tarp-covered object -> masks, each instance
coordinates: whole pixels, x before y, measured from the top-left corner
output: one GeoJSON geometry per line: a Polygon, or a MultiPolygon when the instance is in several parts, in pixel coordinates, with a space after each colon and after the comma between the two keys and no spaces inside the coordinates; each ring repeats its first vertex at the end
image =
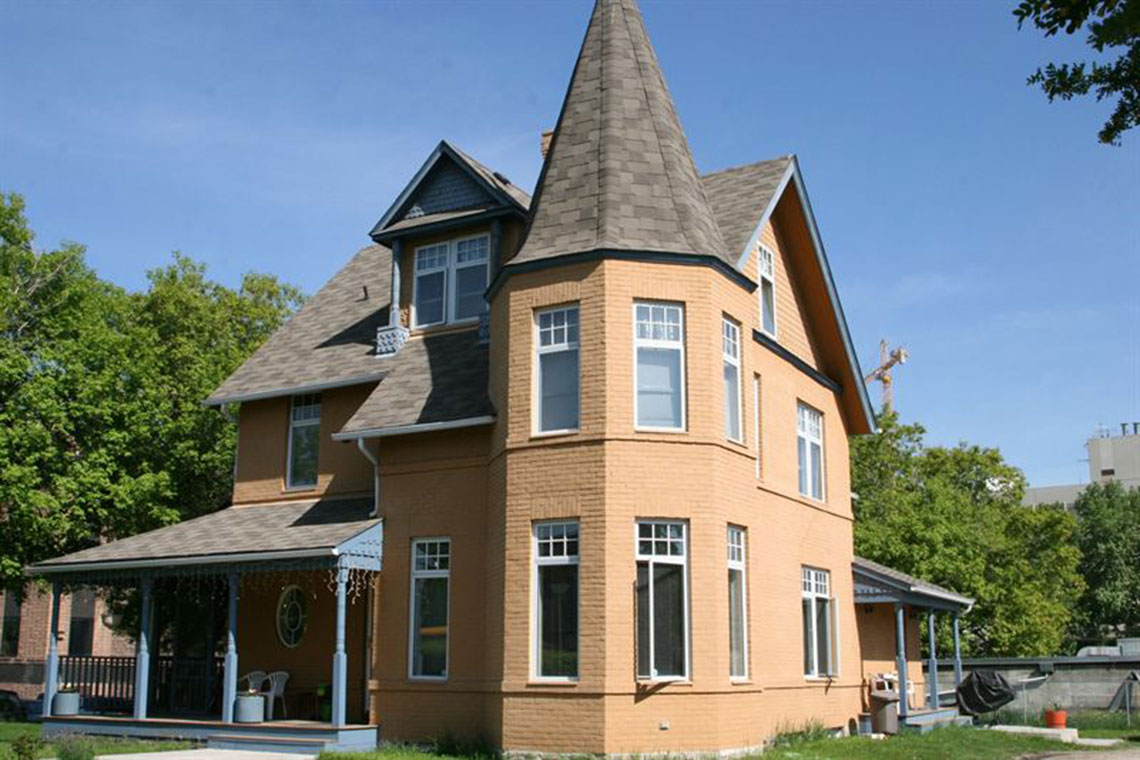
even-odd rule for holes
{"type": "Polygon", "coordinates": [[[957,689],[958,706],[971,715],[992,712],[1014,700],[1015,692],[1005,678],[999,673],[989,670],[977,670],[970,673],[957,689]]]}

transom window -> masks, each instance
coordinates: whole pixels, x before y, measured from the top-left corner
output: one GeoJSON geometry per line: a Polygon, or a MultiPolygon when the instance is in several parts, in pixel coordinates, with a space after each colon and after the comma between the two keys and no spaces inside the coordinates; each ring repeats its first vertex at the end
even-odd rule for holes
{"type": "Polygon", "coordinates": [[[415,275],[413,305],[413,323],[417,328],[450,322],[461,322],[476,318],[487,309],[484,294],[486,288],[490,245],[488,236],[483,235],[418,247],[415,254],[415,275]]]}
{"type": "Polygon", "coordinates": [[[745,679],[748,675],[748,655],[746,577],[746,531],[742,527],[729,525],[727,531],[727,556],[730,650],[730,677],[734,679],[745,679]]]}
{"type": "Polygon", "coordinates": [[[655,680],[682,680],[689,676],[689,624],[687,524],[681,521],[646,520],[637,522],[636,533],[637,596],[637,661],[639,678],[655,680]]]}
{"type": "Polygon", "coordinates": [[[578,677],[579,547],[579,527],[577,521],[539,522],[534,527],[535,553],[535,582],[534,673],[540,679],[572,680],[578,677]]]}
{"type": "Polygon", "coordinates": [[[411,598],[409,656],[409,677],[442,680],[447,678],[448,650],[450,563],[450,540],[446,538],[416,539],[412,545],[411,598]]]}
{"type": "Polygon", "coordinates": [[[723,366],[724,386],[724,413],[725,435],[729,440],[740,442],[744,441],[741,420],[741,404],[740,329],[739,324],[726,316],[722,322],[723,366]]]}
{"type": "Polygon", "coordinates": [[[684,318],[683,307],[678,304],[647,302],[639,302],[634,305],[635,317],[636,385],[635,406],[636,427],[646,429],[683,430],[685,426],[685,401],[684,318]]]}
{"type": "Polygon", "coordinates": [[[774,275],[775,261],[774,253],[768,248],[761,245],[758,252],[758,267],[760,278],[759,299],[760,297],[761,330],[772,338],[776,337],[777,326],[776,319],[775,288],[775,279],[774,275]]]}
{"type": "Polygon", "coordinates": [[[835,601],[831,593],[830,571],[802,566],[801,579],[804,661],[804,672],[806,676],[812,677],[837,676],[835,621],[835,601]]]}
{"type": "Polygon", "coordinates": [[[820,501],[824,500],[823,470],[824,466],[823,447],[823,421],[821,412],[801,402],[797,410],[797,430],[798,478],[800,494],[820,501]]]}
{"type": "Polygon", "coordinates": [[[537,339],[536,344],[536,430],[541,433],[577,431],[579,424],[579,311],[576,305],[536,312],[537,339]]]}
{"type": "Polygon", "coordinates": [[[291,405],[287,478],[287,488],[303,488],[317,485],[318,466],[321,394],[307,394],[293,397],[291,405]]]}

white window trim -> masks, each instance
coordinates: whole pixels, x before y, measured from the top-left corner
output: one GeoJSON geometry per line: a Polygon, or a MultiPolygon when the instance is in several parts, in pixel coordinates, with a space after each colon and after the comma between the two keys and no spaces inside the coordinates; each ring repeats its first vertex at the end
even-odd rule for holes
{"type": "Polygon", "coordinates": [[[581,425],[581,327],[581,315],[579,303],[574,303],[535,310],[533,318],[534,324],[533,340],[535,345],[533,369],[532,398],[532,436],[537,437],[563,435],[579,433],[581,425]],[[540,355],[548,353],[557,353],[571,350],[577,350],[579,365],[577,386],[578,390],[578,427],[547,430],[541,430],[542,401],[541,394],[541,368],[540,355]],[[554,346],[542,346],[540,338],[540,315],[571,309],[578,311],[578,340],[554,346]]]}
{"type": "MultiPolygon", "coordinates": [[[[735,333],[736,356],[732,356],[726,351],[722,351],[724,362],[735,366],[737,381],[737,422],[738,437],[728,436],[728,419],[725,420],[726,440],[744,445],[746,441],[744,418],[744,396],[741,335],[741,324],[727,315],[722,315],[722,331],[732,329],[735,333]]],[[[722,344],[725,337],[722,332],[722,344]]]]}
{"type": "Polygon", "coordinates": [[[450,580],[451,575],[450,570],[454,556],[451,550],[451,537],[443,536],[416,538],[412,540],[409,564],[410,569],[407,662],[407,678],[411,681],[443,682],[448,680],[450,673],[450,604],[452,598],[450,580]],[[444,675],[414,675],[415,617],[416,589],[416,580],[423,578],[442,578],[447,578],[448,585],[445,648],[444,675]],[[446,542],[448,546],[448,570],[417,570],[415,566],[417,544],[432,542],[446,542]]]}
{"type": "Polygon", "coordinates": [[[777,339],[779,325],[778,320],[777,295],[775,277],[775,272],[777,257],[774,250],[760,243],[757,249],[757,270],[760,286],[757,290],[759,313],[759,331],[773,339],[777,339]],[[772,323],[773,329],[769,331],[765,329],[763,308],[763,284],[766,280],[771,286],[772,294],[772,323]],[[771,257],[772,266],[770,274],[764,272],[763,259],[765,252],[771,257]]]}
{"type": "Polygon", "coordinates": [[[802,497],[822,503],[826,502],[827,496],[826,465],[826,450],[824,445],[825,433],[825,421],[823,412],[813,406],[802,401],[797,401],[797,440],[802,437],[805,441],[805,465],[808,469],[808,475],[806,479],[807,492],[800,491],[797,484],[797,491],[802,497]],[[799,430],[799,411],[801,407],[809,410],[819,416],[820,430],[818,438],[805,431],[799,430]],[[811,454],[810,447],[812,443],[818,443],[820,450],[820,470],[819,474],[820,488],[820,494],[818,498],[811,495],[812,471],[811,454]]]}
{"type": "Polygon", "coordinates": [[[822,568],[804,565],[801,569],[801,600],[810,599],[812,603],[809,619],[811,624],[811,672],[803,674],[806,680],[831,680],[839,677],[839,641],[837,603],[830,571],[822,568]],[[818,633],[816,626],[815,601],[822,598],[829,602],[828,610],[830,639],[827,643],[829,661],[825,669],[821,669],[818,661],[818,633]],[[827,591],[821,593],[816,589],[815,578],[821,572],[827,580],[827,591]],[[811,590],[804,589],[804,576],[811,573],[811,590]]]}
{"type": "Polygon", "coordinates": [[[687,433],[687,362],[685,346],[686,342],[686,317],[684,304],[679,302],[648,300],[635,300],[632,309],[633,356],[634,428],[636,432],[679,433],[687,433]],[[645,426],[638,424],[639,414],[638,362],[637,351],[642,346],[652,348],[662,348],[680,351],[680,381],[681,425],[676,427],[645,426]],[[680,312],[680,341],[643,339],[637,337],[637,309],[638,305],[659,305],[678,308],[680,312]]]}
{"type": "Polygon", "coordinates": [[[462,242],[479,239],[487,239],[488,255],[483,264],[486,268],[489,282],[490,266],[492,253],[489,234],[481,233],[418,246],[414,249],[411,264],[413,288],[410,307],[411,323],[413,329],[420,329],[449,324],[463,325],[478,322],[479,315],[462,319],[455,318],[455,290],[458,270],[477,267],[477,263],[460,265],[457,261],[457,245],[462,242]],[[429,274],[442,271],[444,274],[444,305],[442,322],[419,323],[417,310],[418,282],[420,274],[429,274]],[[447,248],[447,261],[444,266],[431,268],[422,272],[418,270],[416,264],[419,252],[424,249],[436,247],[445,244],[447,248]]]}
{"type": "Polygon", "coordinates": [[[737,682],[744,682],[749,680],[751,676],[749,646],[750,636],[750,623],[748,597],[748,532],[745,527],[729,523],[726,533],[726,548],[728,552],[727,570],[739,570],[741,575],[743,637],[742,647],[744,664],[744,673],[740,675],[731,675],[731,644],[730,647],[730,681],[737,682]],[[731,559],[731,538],[734,531],[739,532],[741,539],[741,560],[735,560],[731,559]]]}
{"type": "MultiPolygon", "coordinates": [[[[646,561],[649,565],[649,613],[651,622],[649,640],[649,662],[651,671],[655,671],[655,637],[651,626],[655,619],[653,583],[653,563],[680,565],[685,569],[682,575],[683,583],[683,623],[685,650],[684,674],[667,676],[637,674],[638,681],[661,682],[691,682],[692,637],[691,632],[691,618],[689,544],[689,526],[687,520],[640,518],[634,523],[635,571],[638,563],[646,561]],[[639,527],[643,524],[655,524],[678,525],[682,527],[682,539],[685,552],[683,556],[665,555],[643,555],[639,550],[639,527]]],[[[637,634],[637,625],[635,620],[634,630],[635,638],[637,634]]]]}
{"type": "MultiPolygon", "coordinates": [[[[580,675],[570,676],[549,676],[541,674],[541,657],[540,620],[539,611],[541,607],[539,575],[540,566],[580,565],[581,530],[579,520],[575,518],[547,520],[535,522],[532,528],[532,585],[533,589],[532,598],[531,631],[532,650],[531,680],[538,682],[561,683],[577,683],[580,675]],[[556,524],[573,524],[579,527],[579,554],[572,557],[540,557],[538,551],[538,529],[540,525],[554,525],[556,524]]],[[[579,674],[581,662],[581,581],[579,568],[578,587],[579,622],[578,651],[579,674]]]]}
{"type": "Polygon", "coordinates": [[[298,421],[294,420],[294,411],[298,399],[313,395],[321,397],[320,393],[314,394],[304,394],[294,395],[290,398],[289,411],[289,422],[287,434],[286,469],[286,478],[285,482],[287,491],[304,491],[317,489],[320,481],[319,458],[320,445],[318,440],[317,462],[318,464],[316,477],[313,483],[297,484],[293,482],[293,462],[292,458],[293,446],[293,435],[295,428],[313,426],[317,426],[319,440],[319,428],[321,419],[320,412],[315,420],[306,420],[298,421]]]}

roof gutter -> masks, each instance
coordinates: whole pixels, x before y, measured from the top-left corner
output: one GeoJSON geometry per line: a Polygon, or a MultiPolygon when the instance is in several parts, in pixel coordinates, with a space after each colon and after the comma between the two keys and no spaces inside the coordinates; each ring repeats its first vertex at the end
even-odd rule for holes
{"type": "Polygon", "coordinates": [[[145,569],[160,567],[166,568],[183,566],[225,564],[277,560],[307,559],[338,556],[336,547],[325,547],[317,549],[305,549],[271,552],[248,552],[232,554],[152,558],[133,560],[112,560],[70,563],[55,565],[32,565],[25,569],[25,575],[32,576],[61,574],[91,571],[145,569]]]}
{"type": "Polygon", "coordinates": [[[332,433],[332,439],[340,441],[346,441],[439,431],[489,425],[495,423],[495,417],[487,415],[447,421],[365,429],[356,431],[332,433]]]}

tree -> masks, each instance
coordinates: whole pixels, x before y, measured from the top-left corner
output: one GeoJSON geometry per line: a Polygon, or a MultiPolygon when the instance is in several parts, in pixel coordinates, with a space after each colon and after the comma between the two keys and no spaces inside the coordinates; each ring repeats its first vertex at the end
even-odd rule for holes
{"type": "Polygon", "coordinates": [[[1075,520],[1061,508],[1024,508],[1020,504],[1025,484],[1022,472],[1004,462],[999,451],[965,444],[951,448],[923,446],[924,429],[919,425],[901,425],[893,412],[880,416],[880,434],[852,438],[852,490],[859,496],[855,503],[855,538],[857,554],[976,598],[975,608],[963,620],[963,650],[974,655],[1033,655],[1054,653],[1061,646],[1070,618],[1070,609],[1082,585],[1077,570],[1079,554],[1074,544],[1075,520]]]}
{"type": "Polygon", "coordinates": [[[1118,636],[1140,636],[1140,488],[1125,489],[1120,483],[1114,481],[1103,484],[1092,484],[1078,496],[1073,508],[1078,520],[1077,542],[1082,552],[1080,571],[1086,583],[1086,588],[1078,603],[1073,636],[1080,642],[1103,643],[1118,636]]]}
{"type": "Polygon", "coordinates": [[[299,291],[264,275],[247,275],[237,291],[206,280],[203,268],[176,253],[172,265],[149,273],[148,291],[135,295],[99,279],[85,263],[83,246],[69,243],[54,251],[36,252],[19,195],[0,196],[0,586],[20,589],[25,564],[160,526],[225,506],[231,490],[235,428],[216,411],[202,408],[199,402],[263,341],[300,302],[299,291]]]}
{"type": "Polygon", "coordinates": [[[1094,92],[1097,100],[1116,98],[1115,109],[1098,134],[1101,143],[1119,145],[1122,133],[1140,124],[1140,0],[1022,0],[1014,11],[1019,27],[1029,20],[1048,37],[1063,31],[1070,36],[1088,24],[1088,44],[1100,55],[1108,49],[1125,48],[1115,60],[1105,63],[1085,61],[1061,64],[1049,63],[1043,71],[1040,67],[1026,82],[1031,85],[1039,85],[1050,101],[1057,99],[1067,100],[1094,92]]]}

